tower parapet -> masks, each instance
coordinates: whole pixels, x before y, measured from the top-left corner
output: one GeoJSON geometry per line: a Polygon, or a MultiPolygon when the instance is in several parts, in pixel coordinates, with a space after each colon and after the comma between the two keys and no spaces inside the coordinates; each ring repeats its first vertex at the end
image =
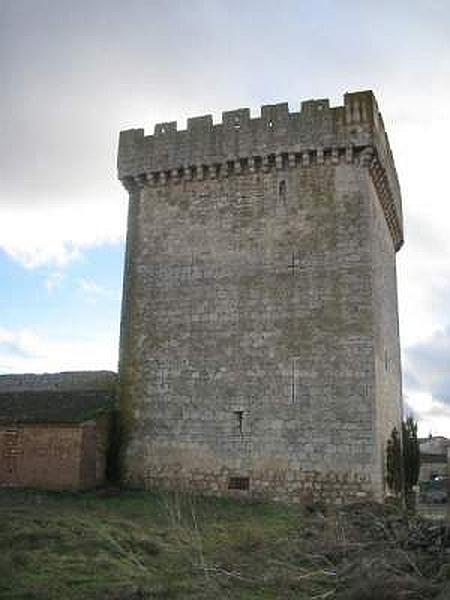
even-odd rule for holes
{"type": "Polygon", "coordinates": [[[400,188],[389,142],[374,94],[370,90],[345,94],[343,106],[331,107],[327,99],[303,101],[299,112],[289,112],[288,103],[262,106],[260,117],[252,119],[248,107],[222,112],[222,122],[215,124],[211,115],[188,118],[186,130],[177,131],[177,122],[156,123],[153,135],[145,135],[143,129],[131,129],[120,133],[118,161],[118,175],[126,187],[138,184],[160,185],[180,182],[182,178],[194,179],[216,178],[261,169],[285,169],[329,161],[336,163],[342,160],[348,162],[358,161],[362,167],[368,168],[379,197],[396,251],[403,245],[403,225],[400,188]]]}

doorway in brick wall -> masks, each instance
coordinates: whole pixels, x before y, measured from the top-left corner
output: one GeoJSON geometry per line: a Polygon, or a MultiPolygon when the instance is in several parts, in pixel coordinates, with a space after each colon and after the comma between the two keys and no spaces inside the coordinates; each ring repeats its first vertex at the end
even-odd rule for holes
{"type": "Polygon", "coordinates": [[[20,475],[19,470],[20,460],[23,453],[23,429],[14,427],[0,430],[0,485],[11,486],[15,486],[20,485],[20,475]]]}

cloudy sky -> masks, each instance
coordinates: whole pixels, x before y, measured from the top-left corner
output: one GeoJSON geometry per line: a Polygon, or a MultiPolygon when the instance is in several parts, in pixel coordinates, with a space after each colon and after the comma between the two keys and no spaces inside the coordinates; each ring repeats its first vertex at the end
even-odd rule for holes
{"type": "Polygon", "coordinates": [[[448,0],[318,0],[312,1],[161,0],[0,0],[0,372],[35,372],[91,368],[116,368],[127,196],[116,180],[115,168],[118,130],[142,126],[150,133],[155,122],[175,120],[184,128],[186,117],[212,112],[217,120],[221,111],[248,105],[256,117],[260,104],[289,101],[291,110],[298,110],[302,99],[329,97],[336,106],[345,92],[372,88],[377,96],[393,148],[403,192],[406,243],[398,256],[399,290],[405,398],[420,419],[422,433],[450,434],[450,200],[447,181],[450,128],[450,6],[448,0]]]}

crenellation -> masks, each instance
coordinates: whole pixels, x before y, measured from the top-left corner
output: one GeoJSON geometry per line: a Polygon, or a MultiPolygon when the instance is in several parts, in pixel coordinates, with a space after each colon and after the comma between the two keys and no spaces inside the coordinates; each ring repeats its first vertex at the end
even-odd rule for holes
{"type": "Polygon", "coordinates": [[[288,103],[278,103],[280,104],[266,105],[261,106],[261,116],[258,121],[267,129],[271,130],[271,133],[276,133],[278,128],[283,125],[287,128],[289,124],[289,119],[290,115],[289,110],[288,103]]]}
{"type": "Polygon", "coordinates": [[[176,133],[177,131],[177,121],[167,122],[155,124],[154,131],[154,136],[157,137],[165,136],[166,137],[176,133]]]}
{"type": "MultiPolygon", "coordinates": [[[[144,137],[141,129],[137,137],[134,130],[125,133],[119,144],[119,176],[131,168],[135,173],[141,162],[143,152],[148,170],[158,170],[165,167],[162,161],[177,162],[182,164],[199,162],[193,158],[200,152],[204,162],[223,162],[225,156],[232,154],[242,156],[248,155],[257,148],[264,152],[279,151],[281,147],[297,149],[298,135],[302,136],[311,144],[307,130],[312,128],[307,118],[311,111],[305,108],[303,113],[289,113],[287,103],[262,107],[260,118],[250,119],[250,109],[240,109],[223,113],[223,123],[214,125],[211,115],[189,119],[187,130],[177,132],[175,123],[157,125],[155,129],[158,135],[144,137]],[[166,152],[160,152],[163,146],[166,152]]],[[[317,106],[324,106],[323,101],[318,101],[317,106]]]]}
{"type": "MultiPolygon", "coordinates": [[[[305,166],[315,159],[320,165],[329,154],[333,164],[338,164],[340,152],[344,154],[348,163],[352,162],[354,153],[360,154],[361,165],[368,166],[373,155],[385,173],[390,189],[382,203],[387,206],[389,200],[393,205],[389,210],[389,220],[396,219],[394,245],[399,248],[403,241],[400,189],[389,143],[373,92],[345,93],[343,107],[331,107],[327,99],[303,101],[300,112],[289,112],[288,103],[261,106],[261,117],[252,119],[248,107],[222,113],[222,123],[214,124],[211,115],[188,118],[186,130],[178,131],[176,122],[158,123],[155,127],[153,136],[144,136],[143,129],[133,129],[121,133],[119,144],[119,178],[135,177],[145,173],[150,181],[153,173],[163,173],[158,176],[159,183],[174,180],[176,172],[183,169],[186,175],[189,169],[195,170],[197,181],[209,176],[205,172],[214,172],[214,165],[226,164],[225,172],[230,172],[230,163],[243,159],[252,159],[255,151],[261,156],[264,169],[268,169],[271,156],[275,156],[276,168],[281,169],[286,161],[282,155],[286,154],[288,164],[294,165],[293,153],[296,157],[301,156],[305,166]]],[[[238,166],[234,170],[238,173],[243,170],[238,166]]]]}
{"type": "Polygon", "coordinates": [[[192,136],[203,134],[209,134],[213,127],[213,120],[212,115],[207,115],[188,118],[187,123],[187,132],[192,136]]]}
{"type": "Polygon", "coordinates": [[[302,116],[310,115],[315,115],[318,113],[322,113],[326,111],[330,110],[330,104],[328,99],[321,99],[319,100],[309,100],[301,102],[301,112],[302,116]]]}
{"type": "Polygon", "coordinates": [[[223,128],[225,132],[234,131],[235,134],[241,134],[249,130],[250,124],[250,108],[242,108],[230,111],[226,111],[222,113],[222,120],[223,128]]]}
{"type": "Polygon", "coordinates": [[[376,100],[371,92],[355,92],[353,93],[345,93],[344,98],[345,118],[347,124],[357,124],[364,123],[375,124],[376,127],[379,122],[379,112],[376,100]]]}

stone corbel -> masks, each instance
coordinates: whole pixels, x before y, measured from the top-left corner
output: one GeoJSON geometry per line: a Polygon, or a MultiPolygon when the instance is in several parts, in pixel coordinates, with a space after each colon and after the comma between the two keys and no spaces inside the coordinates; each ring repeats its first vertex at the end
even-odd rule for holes
{"type": "Polygon", "coordinates": [[[372,160],[374,156],[374,150],[372,146],[368,146],[365,148],[360,152],[358,157],[360,166],[367,168],[371,166],[372,160]]]}

